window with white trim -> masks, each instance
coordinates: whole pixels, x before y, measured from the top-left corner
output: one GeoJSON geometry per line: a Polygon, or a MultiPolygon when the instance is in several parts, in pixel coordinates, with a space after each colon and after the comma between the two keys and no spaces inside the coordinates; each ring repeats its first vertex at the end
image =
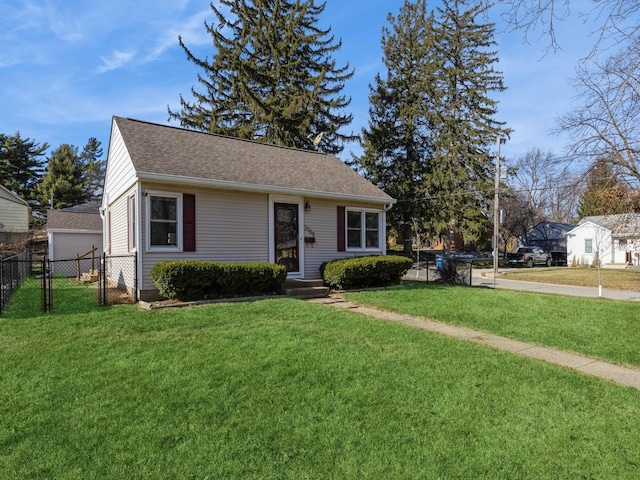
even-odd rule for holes
{"type": "Polygon", "coordinates": [[[588,254],[592,254],[593,252],[593,239],[585,239],[585,253],[588,254]]]}
{"type": "Polygon", "coordinates": [[[380,212],[361,209],[354,209],[348,208],[346,212],[346,222],[347,250],[380,250],[380,233],[381,223],[380,212]]]}
{"type": "Polygon", "coordinates": [[[162,194],[158,193],[154,194],[149,193],[148,198],[147,209],[148,245],[150,249],[169,249],[179,248],[180,220],[180,196],[173,194],[162,194]]]}

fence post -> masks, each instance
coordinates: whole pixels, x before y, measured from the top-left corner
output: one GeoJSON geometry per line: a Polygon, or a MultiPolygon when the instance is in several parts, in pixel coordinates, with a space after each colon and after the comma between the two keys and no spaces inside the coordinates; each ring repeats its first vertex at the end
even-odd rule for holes
{"type": "Polygon", "coordinates": [[[9,277],[11,280],[9,284],[9,294],[10,298],[13,295],[15,287],[15,281],[14,283],[15,275],[15,262],[12,257],[10,260],[9,267],[10,265],[10,270],[9,277]]]}
{"type": "Polygon", "coordinates": [[[1,256],[0,257],[0,315],[1,315],[3,311],[5,298],[4,289],[4,271],[3,273],[4,266],[4,262],[1,256]]]}
{"type": "Polygon", "coordinates": [[[138,263],[138,260],[137,249],[134,253],[134,296],[133,294],[134,299],[134,303],[138,303],[138,291],[139,293],[138,284],[138,271],[137,267],[138,263]]]}
{"type": "Polygon", "coordinates": [[[45,256],[42,256],[41,265],[41,288],[42,306],[43,312],[47,312],[47,294],[46,273],[47,275],[46,267],[46,263],[45,256]]]}
{"type": "Polygon", "coordinates": [[[102,289],[103,297],[102,295],[103,300],[102,305],[107,307],[108,303],[107,292],[108,291],[107,287],[107,283],[106,278],[107,280],[106,269],[106,252],[103,252],[101,262],[101,273],[100,273],[102,280],[102,289]]]}
{"type": "Polygon", "coordinates": [[[80,280],[81,275],[80,260],[78,253],[76,253],[76,279],[79,280],[80,280]]]}
{"type": "Polygon", "coordinates": [[[47,268],[46,281],[48,288],[48,312],[52,311],[53,305],[53,294],[52,296],[53,289],[52,285],[53,279],[53,265],[51,260],[46,257],[47,268]]]}

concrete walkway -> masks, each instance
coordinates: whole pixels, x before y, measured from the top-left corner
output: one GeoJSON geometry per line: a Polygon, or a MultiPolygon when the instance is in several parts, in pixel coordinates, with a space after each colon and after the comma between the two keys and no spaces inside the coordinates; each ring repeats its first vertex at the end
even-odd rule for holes
{"type": "Polygon", "coordinates": [[[510,352],[527,357],[566,367],[587,374],[640,390],[640,369],[631,368],[577,354],[501,337],[477,330],[447,324],[423,318],[379,310],[374,308],[362,306],[346,301],[338,294],[331,297],[307,300],[311,302],[353,311],[368,316],[400,323],[414,327],[510,352]]]}

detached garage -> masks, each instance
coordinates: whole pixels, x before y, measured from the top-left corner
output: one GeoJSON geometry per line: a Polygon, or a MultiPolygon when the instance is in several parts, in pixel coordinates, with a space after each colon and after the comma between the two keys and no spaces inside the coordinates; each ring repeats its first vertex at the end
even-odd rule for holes
{"type": "Polygon", "coordinates": [[[98,212],[97,206],[91,205],[61,210],[48,210],[47,217],[48,254],[50,261],[59,261],[75,259],[86,254],[91,258],[91,250],[95,248],[95,256],[100,257],[102,253],[102,220],[98,212]]]}

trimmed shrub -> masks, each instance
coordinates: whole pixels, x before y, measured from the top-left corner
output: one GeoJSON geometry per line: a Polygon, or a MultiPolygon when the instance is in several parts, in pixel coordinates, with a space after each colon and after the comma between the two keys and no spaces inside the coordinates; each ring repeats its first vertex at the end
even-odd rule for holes
{"type": "Polygon", "coordinates": [[[150,277],[162,297],[184,301],[189,301],[247,295],[260,295],[278,292],[287,275],[286,268],[282,266],[262,262],[244,263],[221,263],[209,261],[193,260],[176,260],[156,263],[150,273],[150,277]]]}
{"type": "Polygon", "coordinates": [[[412,265],[413,261],[405,256],[373,256],[346,258],[325,262],[320,269],[324,281],[329,287],[339,289],[362,288],[367,287],[384,286],[399,283],[401,278],[412,265]]]}

